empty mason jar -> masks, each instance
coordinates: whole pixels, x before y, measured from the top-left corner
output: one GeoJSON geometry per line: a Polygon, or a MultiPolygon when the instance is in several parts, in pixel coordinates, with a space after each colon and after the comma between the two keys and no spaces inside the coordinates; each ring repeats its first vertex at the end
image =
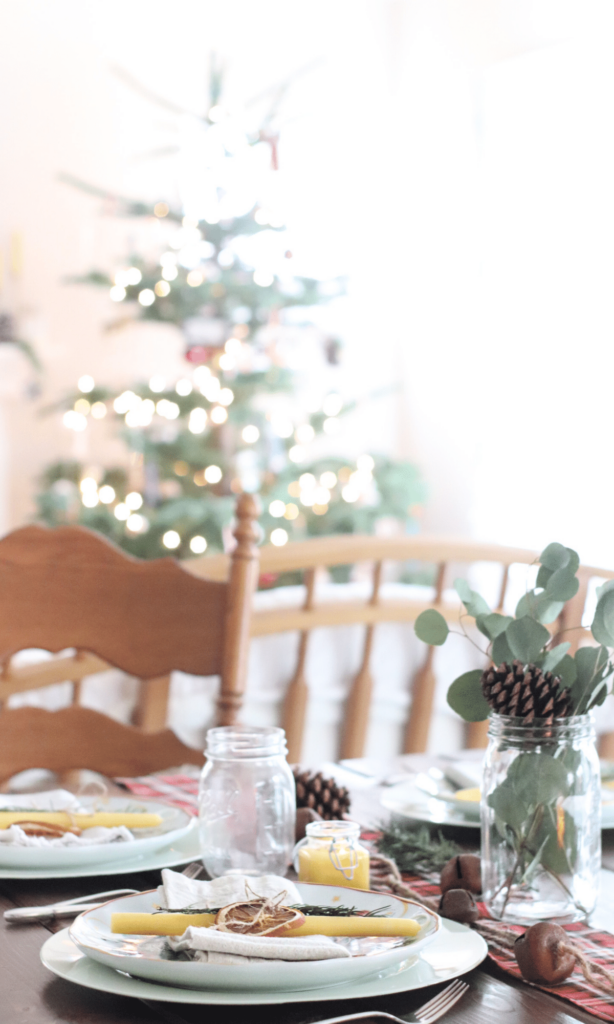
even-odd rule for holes
{"type": "Polygon", "coordinates": [[[492,714],[490,719],[489,743],[484,764],[481,806],[483,899],[492,916],[516,924],[531,924],[541,920],[568,922],[583,919],[594,909],[598,892],[601,850],[601,784],[593,720],[590,714],[554,720],[552,724],[538,718],[528,726],[527,720],[492,714]]]}
{"type": "Polygon", "coordinates": [[[230,726],[211,729],[207,732],[206,762],[201,775],[199,795],[199,819],[201,854],[204,865],[211,876],[216,877],[230,873],[284,875],[290,863],[294,844],[296,807],[295,782],[286,758],[287,749],[284,729],[271,727],[230,726]]]}

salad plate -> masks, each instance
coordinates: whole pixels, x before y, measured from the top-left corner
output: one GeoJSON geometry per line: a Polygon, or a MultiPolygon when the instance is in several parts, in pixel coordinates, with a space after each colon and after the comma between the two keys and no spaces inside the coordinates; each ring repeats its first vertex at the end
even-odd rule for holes
{"type": "Polygon", "coordinates": [[[73,866],[37,867],[28,868],[0,866],[0,879],[42,879],[110,876],[175,867],[196,860],[200,860],[200,844],[196,818],[191,818],[186,828],[177,831],[176,836],[166,835],[164,845],[135,854],[133,850],[135,843],[110,844],[120,846],[122,856],[108,862],[92,861],[73,866]]]}
{"type": "Polygon", "coordinates": [[[481,935],[465,926],[442,918],[440,928],[431,943],[416,956],[369,977],[322,989],[286,990],[193,989],[176,987],[131,976],[108,967],[81,953],[70,938],[68,928],[53,935],[44,943],[40,954],[43,965],[55,975],[88,989],[155,1002],[201,1005],[243,1005],[247,1006],[304,1002],[341,1001],[337,1013],[349,1012],[346,1005],[349,1000],[376,998],[447,982],[477,967],[487,955],[487,946],[481,935]]]}
{"type": "MultiPolygon", "coordinates": [[[[99,810],[114,812],[143,812],[159,815],[163,820],[157,827],[133,830],[133,840],[95,843],[87,845],[57,845],[23,846],[16,843],[0,843],[0,872],[4,867],[29,871],[39,869],[71,869],[94,865],[101,867],[115,862],[138,858],[168,846],[183,836],[190,829],[193,819],[187,812],[175,806],[155,800],[143,800],[128,796],[105,797],[104,802],[98,797],[79,797],[79,803],[83,809],[80,813],[92,813],[99,810]]],[[[20,799],[16,799],[11,809],[28,810],[32,808],[33,798],[29,797],[29,807],[20,799]]]]}
{"type": "Polygon", "coordinates": [[[116,934],[111,932],[111,915],[116,912],[131,913],[151,913],[158,908],[160,898],[157,890],[115,899],[78,917],[70,928],[70,937],[81,952],[104,965],[148,980],[181,987],[211,989],[243,989],[251,991],[304,990],[335,985],[370,976],[413,959],[436,937],[442,923],[438,915],[420,905],[394,895],[331,885],[295,883],[305,904],[334,908],[345,906],[360,912],[379,912],[384,916],[416,919],[421,927],[416,938],[369,936],[333,939],[348,950],[351,955],[338,958],[307,961],[262,960],[230,965],[189,960],[172,952],[166,937],[116,934]]]}
{"type": "MultiPolygon", "coordinates": [[[[415,780],[411,779],[383,791],[380,798],[382,806],[396,815],[428,823],[453,826],[463,828],[480,828],[480,801],[474,797],[480,791],[473,788],[460,789],[455,794],[444,790],[436,796],[427,793],[416,784],[415,780]]],[[[602,789],[602,829],[614,828],[614,784],[605,782],[602,789]]]]}

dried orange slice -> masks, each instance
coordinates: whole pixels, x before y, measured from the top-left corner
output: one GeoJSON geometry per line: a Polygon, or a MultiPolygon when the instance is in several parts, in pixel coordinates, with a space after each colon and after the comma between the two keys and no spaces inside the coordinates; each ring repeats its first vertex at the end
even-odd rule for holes
{"type": "Polygon", "coordinates": [[[278,936],[304,923],[306,916],[299,911],[279,904],[269,899],[259,899],[249,901],[234,903],[220,909],[217,913],[215,919],[215,924],[219,930],[243,934],[278,936]]]}
{"type": "Polygon", "coordinates": [[[47,823],[38,822],[34,820],[20,820],[17,824],[28,836],[50,838],[59,838],[68,833],[71,833],[78,836],[81,835],[81,829],[76,826],[65,828],[61,826],[47,823]]]}

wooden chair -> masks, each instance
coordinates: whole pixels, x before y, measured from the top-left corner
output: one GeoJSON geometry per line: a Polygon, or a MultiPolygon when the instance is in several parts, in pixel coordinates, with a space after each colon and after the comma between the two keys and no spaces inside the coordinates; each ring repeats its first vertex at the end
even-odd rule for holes
{"type": "Polygon", "coordinates": [[[186,746],[165,726],[170,673],[174,669],[197,675],[220,675],[222,680],[217,703],[219,724],[232,724],[241,703],[247,664],[252,593],[258,580],[258,552],[255,546],[257,505],[250,495],[242,495],[237,504],[236,547],[228,563],[225,581],[198,579],[169,557],[147,563],[128,556],[99,535],[74,525],[51,530],[36,525],[19,529],[0,540],[0,700],[4,705],[10,695],[68,679],[74,681],[73,706],[55,713],[35,708],[0,709],[0,779],[29,767],[42,767],[58,772],[85,767],[110,775],[139,774],[185,762],[203,763],[202,753],[186,746]],[[142,680],[137,727],[121,725],[103,714],[77,706],[81,679],[114,666],[142,680]],[[72,648],[77,651],[31,666],[11,667],[11,655],[32,647],[56,653],[72,648]]]}
{"type": "MultiPolygon", "coordinates": [[[[302,606],[265,611],[254,611],[251,621],[251,637],[297,630],[300,635],[297,658],[287,691],[283,713],[291,761],[299,761],[308,699],[308,687],[305,675],[306,656],[311,632],[316,628],[362,623],[365,627],[361,664],[351,686],[345,715],[340,757],[360,757],[364,752],[373,686],[371,666],[374,631],[380,622],[413,622],[420,613],[428,608],[437,608],[451,624],[458,624],[459,604],[446,599],[445,592],[466,566],[476,563],[496,563],[500,573],[496,610],[503,610],[510,579],[510,567],[517,563],[528,565],[535,563],[539,553],[531,550],[424,536],[397,538],[345,535],[313,539],[280,547],[266,546],[260,550],[260,569],[262,573],[281,573],[302,570],[305,590],[302,606]],[[365,562],[372,563],[370,595],[367,601],[317,602],[315,588],[316,574],[322,569],[365,562]],[[436,567],[436,578],[431,597],[424,601],[411,597],[392,600],[381,598],[384,564],[391,561],[421,563],[436,567]]],[[[411,706],[405,729],[404,752],[426,751],[436,683],[433,665],[434,648],[425,646],[424,661],[411,682],[411,706]]],[[[582,566],[579,571],[580,589],[551,628],[556,634],[581,622],[589,583],[595,577],[606,579],[614,578],[614,572],[582,566]]],[[[190,571],[214,579],[224,579],[228,572],[228,556],[215,556],[190,563],[190,571]]],[[[485,745],[486,722],[467,726],[466,745],[476,747],[485,745]]],[[[581,643],[593,640],[588,630],[574,629],[564,637],[572,642],[572,654],[581,643]]]]}

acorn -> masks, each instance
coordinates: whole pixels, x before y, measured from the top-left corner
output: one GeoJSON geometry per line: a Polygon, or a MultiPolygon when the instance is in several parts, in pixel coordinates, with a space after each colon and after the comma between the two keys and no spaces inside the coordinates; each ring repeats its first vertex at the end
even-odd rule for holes
{"type": "Polygon", "coordinates": [[[439,911],[442,916],[448,919],[461,923],[469,925],[474,923],[479,917],[479,911],[472,893],[465,889],[448,889],[442,896],[439,906],[439,911]]]}
{"type": "Polygon", "coordinates": [[[480,894],[482,890],[480,858],[476,855],[462,854],[450,859],[441,871],[440,880],[440,887],[443,894],[452,889],[463,889],[475,894],[480,894]]]}
{"type": "Polygon", "coordinates": [[[557,985],[572,974],[576,961],[575,957],[572,953],[561,950],[561,945],[568,941],[568,936],[561,926],[548,922],[539,922],[531,927],[514,942],[514,954],[523,977],[528,981],[544,985],[557,985]]]}

